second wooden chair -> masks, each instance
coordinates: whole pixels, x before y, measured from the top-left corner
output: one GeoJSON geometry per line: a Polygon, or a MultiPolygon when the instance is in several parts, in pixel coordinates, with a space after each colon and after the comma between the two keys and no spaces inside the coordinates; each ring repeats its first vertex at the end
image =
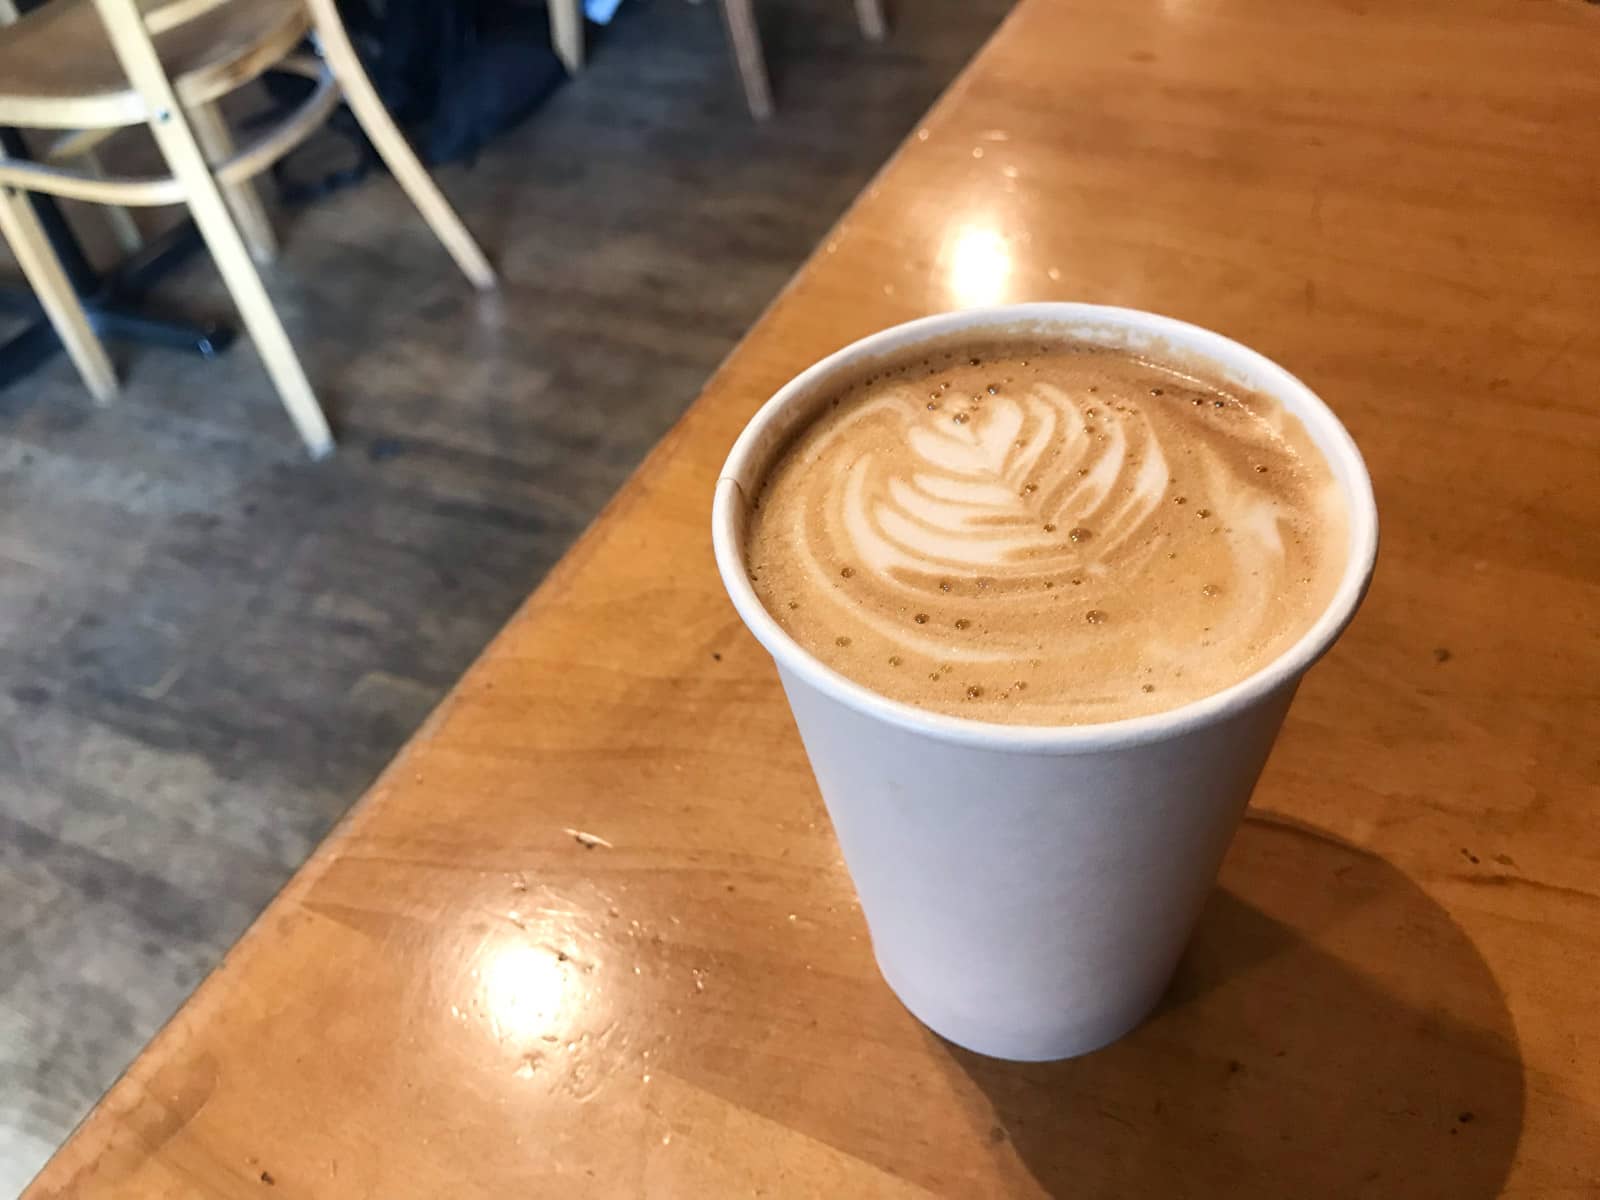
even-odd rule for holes
{"type": "MultiPolygon", "coordinates": [[[[722,7],[732,48],[750,113],[759,120],[765,120],[773,114],[773,101],[764,52],[752,0],[722,0],[722,7]]],[[[870,41],[880,41],[886,36],[886,21],[881,0],[855,0],[857,19],[864,37],[870,41]]]]}
{"type": "MultiPolygon", "coordinates": [[[[721,0],[721,6],[748,107],[754,117],[763,120],[773,115],[773,102],[762,42],[752,0],[721,0]]],[[[583,22],[581,0],[548,0],[552,41],[569,72],[576,73],[584,61],[583,22]]],[[[857,19],[863,34],[869,41],[880,41],[886,36],[887,24],[882,0],[855,0],[857,19]]]]}

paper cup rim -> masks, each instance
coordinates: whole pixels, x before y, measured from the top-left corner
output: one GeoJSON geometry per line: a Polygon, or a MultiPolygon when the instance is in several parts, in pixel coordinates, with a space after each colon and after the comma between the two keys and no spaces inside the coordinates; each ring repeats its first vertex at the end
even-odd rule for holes
{"type": "Polygon", "coordinates": [[[866,336],[820,360],[785,384],[756,412],[737,439],[718,478],[712,509],[713,550],[724,586],[743,622],[780,668],[850,708],[894,726],[944,742],[1000,751],[1068,754],[1097,752],[1169,739],[1235,716],[1299,677],[1327,651],[1351,621],[1368,588],[1377,561],[1378,521],[1370,477],[1355,441],[1327,405],[1306,384],[1267,357],[1223,335],[1188,322],[1135,309],[1073,302],[1044,302],[946,312],[900,324],[866,336]],[[1156,344],[1194,356],[1232,380],[1273,397],[1300,421],[1331,468],[1347,506],[1349,540],[1347,565],[1326,608],[1299,639],[1268,663],[1229,687],[1172,709],[1108,722],[1062,725],[1014,724],[980,721],[932,711],[879,694],[825,665],[786,633],[761,602],[747,576],[739,525],[750,475],[768,465],[754,460],[766,450],[765,432],[833,376],[857,364],[922,343],[968,332],[1011,333],[1025,329],[1051,335],[1105,342],[1134,349],[1156,344]]]}

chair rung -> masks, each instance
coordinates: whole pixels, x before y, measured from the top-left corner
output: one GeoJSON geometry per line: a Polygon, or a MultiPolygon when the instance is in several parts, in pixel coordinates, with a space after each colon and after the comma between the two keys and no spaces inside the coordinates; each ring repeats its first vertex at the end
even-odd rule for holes
{"type": "Polygon", "coordinates": [[[93,129],[73,131],[62,134],[51,143],[43,157],[45,161],[58,162],[75,159],[92,150],[121,131],[123,127],[102,127],[93,129]]]}
{"type": "Polygon", "coordinates": [[[172,177],[101,177],[78,171],[31,162],[7,159],[0,161],[0,185],[67,198],[103,204],[139,207],[163,206],[183,202],[182,187],[172,177]]]}
{"type": "Polygon", "coordinates": [[[215,168],[215,176],[225,184],[239,184],[269,168],[301,143],[322,125],[340,101],[341,93],[333,74],[322,61],[310,55],[296,55],[279,63],[274,69],[302,75],[315,81],[316,85],[311,94],[294,112],[260,137],[239,150],[215,168]]]}
{"type": "MultiPolygon", "coordinates": [[[[61,167],[28,161],[0,159],[0,185],[95,203],[139,207],[161,206],[182,203],[185,195],[179,182],[171,177],[100,176],[61,167]]],[[[310,55],[297,55],[278,64],[274,69],[300,74],[317,82],[310,96],[289,116],[213,169],[217,179],[224,184],[239,184],[268,169],[321,126],[341,98],[339,88],[327,66],[310,55]]]]}

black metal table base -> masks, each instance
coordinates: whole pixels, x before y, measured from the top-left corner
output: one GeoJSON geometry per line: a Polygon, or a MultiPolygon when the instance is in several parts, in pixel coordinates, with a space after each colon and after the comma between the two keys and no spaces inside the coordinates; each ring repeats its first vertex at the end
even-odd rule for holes
{"type": "MultiPolygon", "coordinates": [[[[236,330],[226,324],[178,319],[157,314],[138,302],[151,286],[202,245],[191,221],[148,245],[104,278],[97,278],[81,294],[85,310],[96,331],[105,339],[133,341],[197,354],[208,359],[224,351],[236,336],[236,330]]],[[[61,350],[59,339],[30,290],[0,288],[0,308],[27,313],[33,318],[25,328],[0,346],[0,390],[28,374],[61,350]]]]}
{"type": "MultiPolygon", "coordinates": [[[[95,271],[52,198],[34,193],[30,198],[65,271],[80,296],[93,327],[105,339],[135,341],[213,358],[233,342],[237,331],[225,324],[174,318],[148,311],[140,302],[156,282],[203,246],[192,220],[148,243],[104,276],[95,271]]],[[[0,309],[21,312],[32,318],[24,329],[0,346],[0,390],[26,375],[62,349],[60,343],[31,290],[0,288],[0,309]]],[[[25,148],[12,130],[0,128],[0,140],[9,156],[22,158],[25,148]]]]}

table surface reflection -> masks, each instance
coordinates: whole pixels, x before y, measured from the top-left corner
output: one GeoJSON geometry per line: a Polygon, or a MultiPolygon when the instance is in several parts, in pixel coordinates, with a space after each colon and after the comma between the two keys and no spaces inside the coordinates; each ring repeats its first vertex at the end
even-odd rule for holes
{"type": "Polygon", "coordinates": [[[48,1166],[30,1196],[378,1197],[867,1195],[1600,1196],[1600,1014],[1592,996],[1600,945],[1600,534],[1600,174],[1600,9],[1570,0],[1305,0],[1130,0],[1126,4],[1025,0],[713,379],[703,396],[347,819],[48,1166]],[[941,308],[1051,297],[1148,307],[1222,330],[1282,361],[1329,399],[1367,452],[1384,520],[1384,551],[1369,603],[1345,639],[1306,682],[1172,990],[1153,1020],[1112,1048],[1071,1063],[1016,1067],[944,1045],[903,1013],[876,975],[859,912],[771,668],[723,598],[711,560],[707,514],[715,471],[745,419],[787,376],[862,333],[941,308]]]}

